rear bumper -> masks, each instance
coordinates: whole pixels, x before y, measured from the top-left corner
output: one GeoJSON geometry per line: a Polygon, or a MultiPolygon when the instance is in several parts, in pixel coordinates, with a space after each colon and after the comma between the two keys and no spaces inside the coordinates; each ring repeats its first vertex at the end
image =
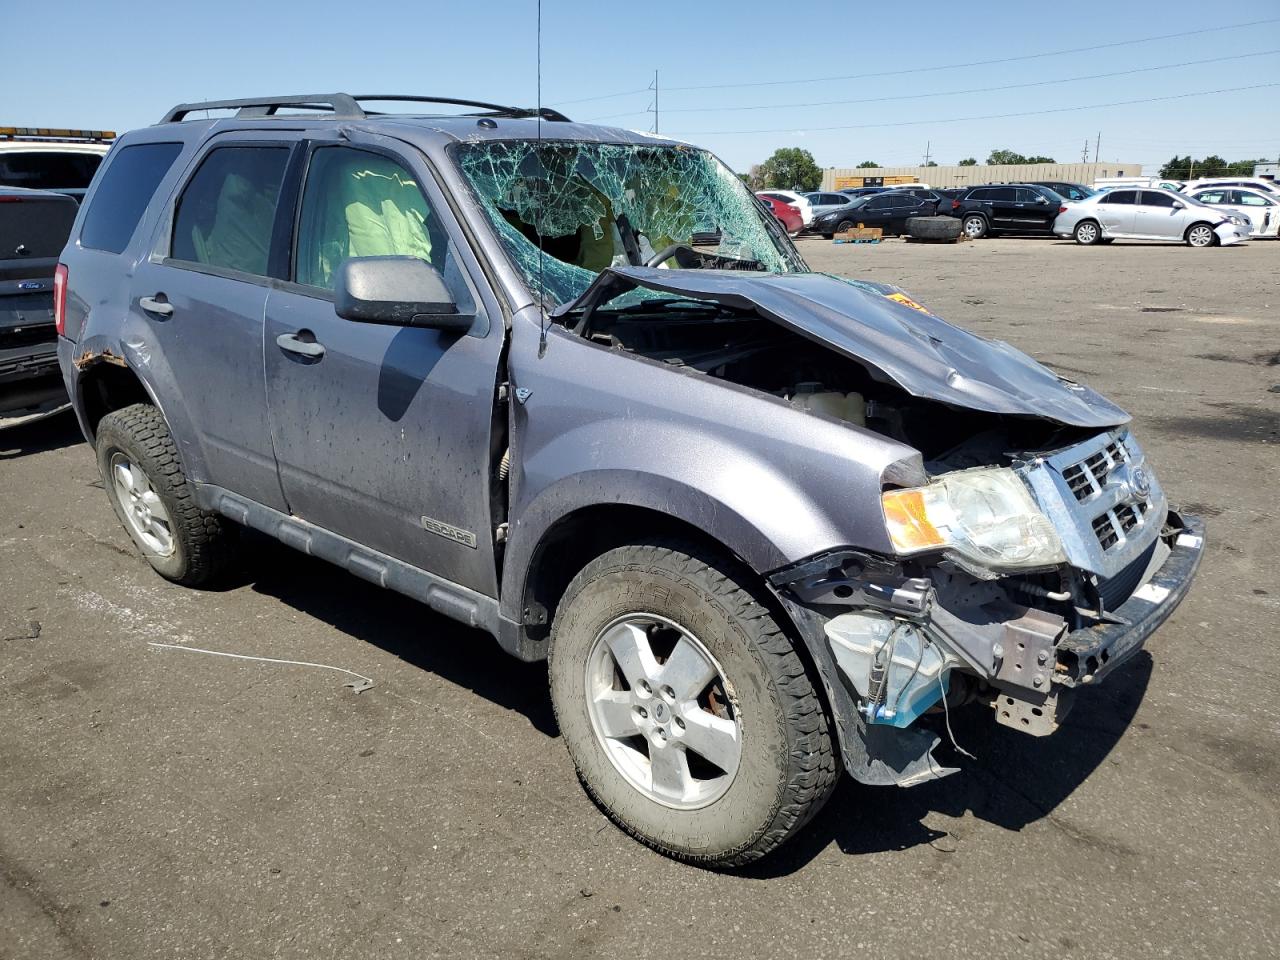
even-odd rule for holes
{"type": "Polygon", "coordinates": [[[1143,648],[1146,641],[1172,614],[1187,594],[1202,559],[1205,543],[1203,522],[1197,517],[1184,514],[1178,516],[1184,530],[1174,538],[1170,554],[1163,565],[1113,613],[1124,622],[1104,624],[1071,632],[1059,644],[1054,682],[1068,687],[1099,681],[1143,648]]]}

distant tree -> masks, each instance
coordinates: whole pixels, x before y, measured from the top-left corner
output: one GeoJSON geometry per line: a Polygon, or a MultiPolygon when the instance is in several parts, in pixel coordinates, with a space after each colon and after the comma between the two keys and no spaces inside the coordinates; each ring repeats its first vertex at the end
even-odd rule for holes
{"type": "Polygon", "coordinates": [[[874,161],[867,160],[858,164],[857,168],[862,169],[879,168],[880,164],[874,161]]]}
{"type": "Polygon", "coordinates": [[[779,148],[758,168],[765,187],[779,189],[790,189],[803,192],[817,190],[821,183],[822,173],[810,152],[802,148],[779,148]]]}
{"type": "Polygon", "coordinates": [[[958,166],[976,166],[977,162],[976,158],[970,157],[968,158],[962,159],[958,162],[958,166]]]}
{"type": "Polygon", "coordinates": [[[747,187],[753,191],[758,191],[765,188],[765,178],[762,165],[758,164],[752,164],[746,173],[739,174],[739,176],[747,187]]]}
{"type": "Polygon", "coordinates": [[[926,167],[936,167],[939,165],[934,161],[930,161],[925,164],[926,167]]]}
{"type": "Polygon", "coordinates": [[[1201,159],[1195,159],[1190,156],[1175,156],[1160,168],[1159,176],[1166,179],[1185,180],[1196,178],[1222,176],[1252,176],[1255,160],[1243,160],[1228,162],[1216,155],[1211,155],[1201,159]]]}
{"type": "Polygon", "coordinates": [[[1014,151],[1002,149],[992,150],[987,160],[988,165],[1035,164],[1056,162],[1053,158],[1044,156],[1025,156],[1014,151]]]}

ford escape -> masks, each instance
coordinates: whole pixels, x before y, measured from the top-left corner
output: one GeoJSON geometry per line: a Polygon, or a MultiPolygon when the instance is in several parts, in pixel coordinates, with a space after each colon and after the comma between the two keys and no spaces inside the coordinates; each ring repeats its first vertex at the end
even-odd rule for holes
{"type": "Polygon", "coordinates": [[[550,692],[564,740],[587,790],[622,828],[663,853],[706,865],[736,866],[766,855],[802,827],[829,796],[842,769],[864,783],[906,787],[953,773],[933,758],[945,712],[976,701],[993,707],[993,721],[1036,736],[1054,734],[1079,688],[1100,681],[1135,653],[1184,597],[1204,549],[1200,521],[1172,509],[1121,408],[1009,347],[953,327],[894,287],[815,273],[740,180],[709,152],[656,136],[571,122],[560,113],[418,97],[334,95],[191,103],[118,140],[91,186],[57,270],[60,367],[85,436],[94,446],[110,502],[141,552],[161,575],[184,585],[206,584],[233,560],[236,528],[253,528],[490,633],[516,657],[549,660],[550,692]],[[396,101],[413,115],[372,112],[372,101],[396,101]]]}

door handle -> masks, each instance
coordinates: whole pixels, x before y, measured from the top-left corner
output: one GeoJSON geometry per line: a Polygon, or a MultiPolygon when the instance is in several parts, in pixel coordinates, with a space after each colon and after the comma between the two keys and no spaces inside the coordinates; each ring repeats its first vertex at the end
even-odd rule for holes
{"type": "Polygon", "coordinates": [[[279,335],[276,339],[277,345],[284,350],[310,359],[319,360],[325,355],[325,349],[323,345],[313,340],[308,341],[300,339],[298,334],[305,331],[300,331],[296,333],[288,333],[279,335]]]}
{"type": "Polygon", "coordinates": [[[173,305],[167,301],[165,294],[161,292],[154,295],[140,298],[139,304],[142,309],[150,313],[163,317],[171,316],[174,311],[173,305]]]}

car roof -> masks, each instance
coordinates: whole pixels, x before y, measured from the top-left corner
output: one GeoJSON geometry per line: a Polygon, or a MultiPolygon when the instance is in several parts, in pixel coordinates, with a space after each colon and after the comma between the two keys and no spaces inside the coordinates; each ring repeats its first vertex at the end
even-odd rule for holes
{"type": "Polygon", "coordinates": [[[411,95],[352,95],[332,94],[279,96],[180,104],[171,109],[151,130],[182,131],[182,136],[203,139],[216,133],[247,129],[318,129],[340,124],[392,135],[425,146],[439,146],[460,141],[545,140],[667,146],[687,145],[683,141],[634,130],[572,121],[556,110],[499,106],[478,101],[411,95]],[[380,113],[364,108],[361,103],[383,102],[471,107],[476,111],[462,114],[437,112],[380,113]],[[192,113],[237,110],[233,118],[189,119],[192,113]]]}

